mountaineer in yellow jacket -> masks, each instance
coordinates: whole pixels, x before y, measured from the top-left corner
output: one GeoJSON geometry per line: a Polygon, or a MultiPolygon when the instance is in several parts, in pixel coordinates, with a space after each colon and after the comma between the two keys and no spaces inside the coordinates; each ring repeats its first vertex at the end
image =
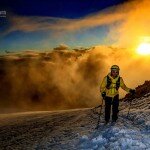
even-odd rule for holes
{"type": "Polygon", "coordinates": [[[111,104],[112,106],[112,122],[116,122],[116,120],[118,119],[118,115],[119,109],[118,111],[119,101],[119,93],[118,91],[119,87],[120,87],[127,92],[132,93],[130,94],[134,94],[136,90],[128,88],[124,83],[123,79],[119,75],[119,66],[115,65],[114,64],[111,68],[111,72],[106,76],[104,78],[102,82],[100,87],[100,91],[102,96],[105,101],[105,118],[106,124],[109,122],[111,109],[111,104]]]}

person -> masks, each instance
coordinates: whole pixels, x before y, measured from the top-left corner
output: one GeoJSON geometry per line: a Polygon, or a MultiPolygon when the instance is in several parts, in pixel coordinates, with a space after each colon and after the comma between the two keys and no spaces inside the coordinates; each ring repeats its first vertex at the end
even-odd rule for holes
{"type": "Polygon", "coordinates": [[[119,76],[119,71],[120,69],[118,65],[113,65],[111,68],[111,72],[106,76],[104,78],[100,86],[100,91],[102,96],[105,101],[105,120],[106,124],[108,123],[110,119],[111,106],[112,104],[112,122],[116,122],[118,118],[118,114],[119,110],[118,111],[119,103],[119,91],[118,93],[119,87],[120,87],[127,92],[134,94],[135,92],[135,90],[127,87],[124,82],[122,77],[119,76]]]}

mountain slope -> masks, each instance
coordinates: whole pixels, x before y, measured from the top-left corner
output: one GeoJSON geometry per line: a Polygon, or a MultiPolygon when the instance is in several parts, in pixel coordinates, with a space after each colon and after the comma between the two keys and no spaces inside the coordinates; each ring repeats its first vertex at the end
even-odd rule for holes
{"type": "Polygon", "coordinates": [[[92,123],[90,118],[91,114],[91,110],[85,109],[81,110],[66,111],[56,112],[48,112],[26,113],[20,113],[9,115],[1,115],[0,118],[0,143],[1,149],[40,149],[44,148],[49,149],[60,149],[63,147],[72,147],[72,142],[77,140],[78,139],[79,139],[82,134],[89,134],[92,130],[92,126],[90,125],[95,123],[94,122],[92,123]]]}
{"type": "Polygon", "coordinates": [[[34,149],[39,150],[44,149],[57,150],[66,149],[70,150],[81,149],[89,150],[94,149],[112,149],[116,150],[121,149],[121,150],[134,149],[139,149],[141,150],[150,149],[150,93],[146,93],[145,95],[138,97],[134,98],[131,104],[129,116],[127,116],[129,108],[129,104],[126,100],[121,102],[120,105],[119,120],[118,118],[117,123],[112,125],[111,123],[105,126],[104,123],[104,106],[103,109],[101,119],[98,130],[95,129],[98,119],[98,115],[93,113],[90,109],[83,109],[64,111],[52,112],[48,111],[44,112],[33,112],[10,114],[4,114],[0,115],[0,149],[22,149],[20,150],[34,149]]]}

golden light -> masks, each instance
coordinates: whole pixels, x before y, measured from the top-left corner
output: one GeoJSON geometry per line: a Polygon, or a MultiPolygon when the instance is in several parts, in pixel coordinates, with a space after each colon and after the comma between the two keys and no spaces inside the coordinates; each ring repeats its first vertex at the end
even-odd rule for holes
{"type": "Polygon", "coordinates": [[[150,43],[142,43],[138,46],[137,51],[137,53],[143,55],[150,55],[150,43]]]}

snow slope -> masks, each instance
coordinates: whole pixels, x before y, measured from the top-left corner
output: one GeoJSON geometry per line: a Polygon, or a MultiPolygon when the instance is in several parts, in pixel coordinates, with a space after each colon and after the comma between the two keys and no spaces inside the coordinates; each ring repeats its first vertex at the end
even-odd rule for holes
{"type": "MultiPolygon", "coordinates": [[[[90,149],[88,150],[95,149],[106,149],[123,150],[132,149],[134,150],[139,149],[141,150],[150,149],[150,98],[150,94],[147,94],[142,97],[133,99],[130,111],[129,116],[127,116],[129,108],[129,103],[125,102],[122,102],[120,108],[119,118],[116,124],[109,124],[105,126],[102,122],[100,125],[98,131],[93,132],[90,136],[83,135],[78,144],[78,149],[90,149]]],[[[104,120],[104,116],[102,116],[102,120],[104,120]]]]}
{"type": "Polygon", "coordinates": [[[122,102],[120,106],[119,118],[117,122],[112,125],[111,123],[104,127],[104,112],[101,118],[101,121],[97,130],[95,129],[97,122],[98,116],[91,111],[91,109],[82,109],[65,111],[53,112],[32,112],[11,114],[4,114],[0,115],[0,150],[15,149],[25,150],[32,149],[39,150],[43,149],[58,150],[64,149],[71,150],[107,150],[111,149],[118,150],[125,150],[130,149],[134,150],[138,149],[143,150],[150,150],[150,93],[142,97],[133,99],[132,105],[129,116],[127,117],[128,110],[129,106],[129,102],[122,102]]]}
{"type": "Polygon", "coordinates": [[[19,113],[8,115],[1,115],[0,118],[0,149],[18,149],[22,150],[33,149],[64,149],[62,148],[69,149],[75,146],[73,146],[74,141],[78,141],[79,138],[80,140],[81,135],[89,135],[92,130],[92,128],[91,124],[95,124],[91,122],[91,110],[87,109],[86,109],[81,110],[64,111],[56,112],[40,112],[34,113],[30,112],[26,113],[19,113]]]}

